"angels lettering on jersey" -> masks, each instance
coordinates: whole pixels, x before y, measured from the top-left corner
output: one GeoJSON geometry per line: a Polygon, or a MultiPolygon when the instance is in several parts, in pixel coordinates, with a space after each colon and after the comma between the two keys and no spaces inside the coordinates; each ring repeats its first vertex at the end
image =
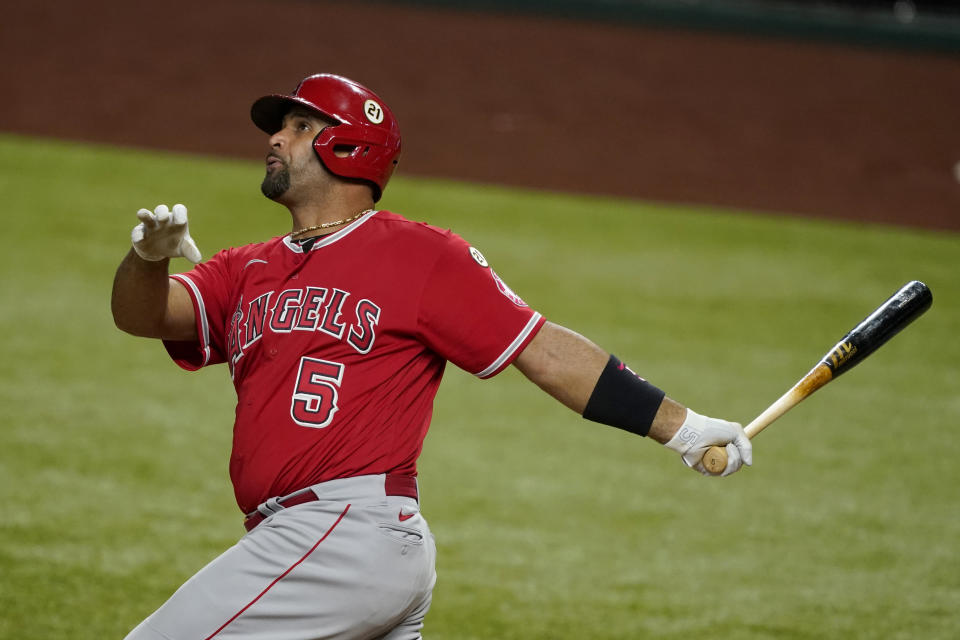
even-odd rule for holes
{"type": "Polygon", "coordinates": [[[302,288],[286,289],[280,292],[269,291],[246,303],[241,297],[231,319],[231,325],[227,337],[227,358],[232,378],[237,364],[253,344],[260,340],[266,330],[276,334],[289,334],[297,331],[320,332],[347,344],[361,354],[368,354],[373,347],[376,336],[376,327],[380,319],[381,309],[377,304],[366,298],[358,299],[349,292],[338,288],[309,286],[302,288]]]}

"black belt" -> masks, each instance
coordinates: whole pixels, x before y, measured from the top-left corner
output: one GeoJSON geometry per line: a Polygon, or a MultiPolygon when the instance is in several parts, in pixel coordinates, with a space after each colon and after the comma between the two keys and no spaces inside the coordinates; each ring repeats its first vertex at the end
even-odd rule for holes
{"type": "MultiPolygon", "coordinates": [[[[418,499],[417,479],[413,476],[386,474],[384,486],[384,494],[388,496],[398,496],[418,499]]],[[[320,499],[314,491],[308,488],[277,499],[270,504],[272,508],[283,509],[315,501],[320,499]]],[[[247,531],[251,530],[272,514],[270,513],[266,515],[259,510],[256,510],[247,515],[244,521],[244,525],[247,531]]]]}

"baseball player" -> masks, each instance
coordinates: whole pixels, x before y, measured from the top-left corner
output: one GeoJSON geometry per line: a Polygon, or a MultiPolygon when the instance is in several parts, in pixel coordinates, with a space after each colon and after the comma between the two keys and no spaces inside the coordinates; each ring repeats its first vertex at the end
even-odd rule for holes
{"type": "Polygon", "coordinates": [[[435,543],[419,505],[416,464],[431,419],[432,403],[447,360],[485,380],[514,365],[539,386],[585,418],[653,438],[680,454],[687,465],[707,474],[699,460],[710,445],[725,445],[729,458],[726,475],[751,462],[751,445],[738,424],[702,416],[681,406],[591,341],[542,317],[507,286],[477,249],[455,234],[375,207],[398,161],[401,145],[398,123],[385,103],[369,89],[335,74],[306,77],[291,95],[268,95],[253,102],[252,121],[268,135],[263,194],[291,211],[292,232],[258,243],[221,251],[205,262],[190,234],[184,205],[139,210],[130,250],[116,272],[111,306],[117,327],[134,335],[161,339],[173,360],[187,371],[226,362],[238,396],[229,471],[247,534],[187,582],[127,636],[136,639],[419,639],[435,580],[435,543]],[[169,259],[182,256],[196,264],[189,272],[168,275],[169,259]]]}

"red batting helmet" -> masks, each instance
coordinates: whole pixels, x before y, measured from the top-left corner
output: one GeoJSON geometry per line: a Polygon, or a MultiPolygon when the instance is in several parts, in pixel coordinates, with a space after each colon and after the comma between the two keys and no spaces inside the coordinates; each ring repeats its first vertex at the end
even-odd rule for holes
{"type": "Polygon", "coordinates": [[[383,190],[398,162],[401,146],[399,126],[392,113],[378,96],[362,85],[343,77],[330,74],[317,74],[303,79],[292,95],[267,95],[255,101],[251,109],[252,120],[261,129],[271,135],[282,129],[283,118],[293,106],[301,106],[335,120],[337,124],[325,127],[314,140],[313,146],[320,160],[331,173],[342,177],[366,180],[374,184],[374,201],[379,200],[383,190]],[[334,151],[349,151],[348,155],[340,157],[334,151]]]}

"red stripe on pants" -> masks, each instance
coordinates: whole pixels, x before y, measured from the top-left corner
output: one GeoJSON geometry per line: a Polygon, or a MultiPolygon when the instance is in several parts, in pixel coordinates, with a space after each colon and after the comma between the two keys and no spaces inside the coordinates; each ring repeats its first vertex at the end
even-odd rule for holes
{"type": "Polygon", "coordinates": [[[333,524],[315,544],[298,560],[272,582],[265,589],[214,632],[204,640],[210,640],[216,636],[240,616],[260,599],[281,580],[285,577],[295,568],[309,557],[326,538],[330,535],[347,513],[351,505],[349,503],[344,510],[333,524]]]}

